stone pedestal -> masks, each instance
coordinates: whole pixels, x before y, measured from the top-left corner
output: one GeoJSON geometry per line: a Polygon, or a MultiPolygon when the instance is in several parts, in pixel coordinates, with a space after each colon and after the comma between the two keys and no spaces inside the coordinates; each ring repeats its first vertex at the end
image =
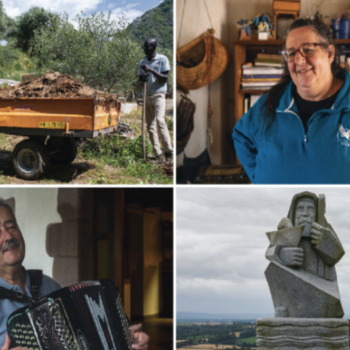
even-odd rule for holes
{"type": "Polygon", "coordinates": [[[331,318],[327,319],[323,318],[262,318],[257,320],[257,340],[256,342],[258,350],[294,350],[298,349],[319,350],[349,350],[349,320],[331,318]]]}

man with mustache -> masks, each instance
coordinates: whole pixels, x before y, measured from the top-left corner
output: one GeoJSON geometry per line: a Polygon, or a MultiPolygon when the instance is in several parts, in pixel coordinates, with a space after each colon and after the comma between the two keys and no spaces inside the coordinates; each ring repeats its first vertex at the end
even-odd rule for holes
{"type": "MultiPolygon", "coordinates": [[[[0,287],[11,291],[27,300],[15,301],[5,298],[0,300],[0,344],[4,344],[0,350],[6,350],[10,349],[10,338],[7,334],[7,320],[10,314],[16,310],[28,304],[30,300],[26,297],[32,298],[33,293],[30,276],[26,270],[22,265],[25,255],[25,243],[12,209],[4,200],[0,199],[0,287]]],[[[147,350],[149,339],[148,335],[141,330],[142,326],[139,324],[130,327],[131,334],[133,339],[133,349],[138,350],[147,350]]],[[[54,280],[44,274],[37,292],[37,298],[40,298],[61,288],[54,280]]],[[[12,350],[28,350],[27,348],[21,347],[17,347],[12,350]]]]}
{"type": "Polygon", "coordinates": [[[307,191],[294,195],[287,219],[283,218],[278,226],[278,231],[273,232],[272,239],[266,253],[266,258],[271,262],[265,273],[273,297],[275,308],[275,317],[342,317],[343,312],[340,300],[335,265],[345,253],[340,241],[331,225],[326,220],[324,216],[325,210],[325,200],[323,194],[319,198],[314,194],[307,191]],[[298,227],[303,230],[298,232],[302,235],[297,246],[291,246],[287,235],[297,235],[298,227]],[[308,309],[312,300],[316,301],[320,296],[320,303],[329,303],[328,307],[321,307],[308,309]],[[284,238],[285,245],[275,240],[279,235],[284,238]],[[320,314],[321,310],[326,310],[326,314],[320,314]],[[309,313],[314,316],[304,316],[309,313]]]}

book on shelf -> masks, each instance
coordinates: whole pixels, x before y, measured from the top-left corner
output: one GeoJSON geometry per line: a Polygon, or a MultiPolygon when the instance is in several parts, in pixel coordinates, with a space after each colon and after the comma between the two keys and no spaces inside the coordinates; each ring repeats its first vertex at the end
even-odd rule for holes
{"type": "Polygon", "coordinates": [[[241,82],[277,82],[281,79],[277,78],[272,79],[268,79],[264,78],[266,79],[242,79],[241,82]]]}
{"type": "Polygon", "coordinates": [[[265,74],[267,75],[261,74],[254,74],[250,75],[242,75],[242,80],[249,79],[279,79],[283,76],[280,74],[265,74]]]}
{"type": "Polygon", "coordinates": [[[244,108],[243,110],[244,114],[248,112],[250,108],[254,107],[253,106],[261,96],[261,94],[251,94],[250,97],[248,97],[244,98],[244,108]]]}
{"type": "Polygon", "coordinates": [[[279,61],[273,60],[269,60],[257,59],[254,62],[256,67],[257,66],[261,66],[272,67],[281,68],[283,67],[283,63],[279,61]]]}
{"type": "Polygon", "coordinates": [[[271,89],[271,86],[257,86],[259,87],[255,86],[248,86],[244,87],[241,87],[241,91],[247,90],[249,94],[251,91],[252,90],[257,90],[261,91],[262,90],[267,91],[271,89]]]}
{"type": "Polygon", "coordinates": [[[261,96],[259,93],[259,95],[251,94],[250,99],[250,108],[254,107],[253,106],[261,96]]]}
{"type": "Polygon", "coordinates": [[[247,97],[245,98],[244,99],[244,108],[243,112],[244,114],[248,112],[249,108],[249,98],[247,97]]]}
{"type": "Polygon", "coordinates": [[[273,82],[267,81],[264,81],[260,82],[241,82],[242,87],[248,87],[252,88],[257,87],[264,87],[262,86],[270,87],[276,85],[278,81],[271,81],[273,82]]]}
{"type": "Polygon", "coordinates": [[[261,67],[255,67],[243,68],[242,72],[244,76],[245,75],[281,75],[283,74],[283,70],[282,68],[270,67],[265,67],[259,66],[261,67]]]}
{"type": "Polygon", "coordinates": [[[281,55],[279,54],[274,54],[262,53],[258,53],[257,55],[257,59],[263,59],[272,60],[281,61],[283,60],[281,55]]]}

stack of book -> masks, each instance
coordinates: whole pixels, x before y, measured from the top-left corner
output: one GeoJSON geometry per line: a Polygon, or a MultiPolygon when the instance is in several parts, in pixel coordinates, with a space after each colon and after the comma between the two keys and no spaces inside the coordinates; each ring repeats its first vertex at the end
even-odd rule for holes
{"type": "Polygon", "coordinates": [[[276,84],[280,80],[283,73],[283,69],[279,68],[271,67],[254,66],[243,65],[243,72],[241,84],[243,89],[267,89],[276,84]]]}
{"type": "Polygon", "coordinates": [[[263,52],[258,53],[256,58],[254,62],[254,66],[251,64],[246,64],[242,66],[243,71],[241,83],[243,89],[251,89],[268,90],[280,80],[282,76],[283,72],[283,64],[282,57],[278,51],[274,50],[270,52],[266,49],[264,49],[263,52]]]}

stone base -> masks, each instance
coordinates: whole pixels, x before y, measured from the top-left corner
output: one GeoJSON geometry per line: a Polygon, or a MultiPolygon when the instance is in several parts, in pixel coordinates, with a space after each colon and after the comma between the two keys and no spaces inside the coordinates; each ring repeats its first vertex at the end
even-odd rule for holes
{"type": "Polygon", "coordinates": [[[349,350],[349,320],[329,318],[330,319],[312,318],[262,318],[257,320],[257,340],[256,342],[258,350],[295,350],[299,349],[318,350],[349,350]]]}

